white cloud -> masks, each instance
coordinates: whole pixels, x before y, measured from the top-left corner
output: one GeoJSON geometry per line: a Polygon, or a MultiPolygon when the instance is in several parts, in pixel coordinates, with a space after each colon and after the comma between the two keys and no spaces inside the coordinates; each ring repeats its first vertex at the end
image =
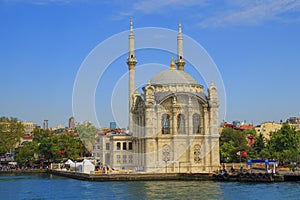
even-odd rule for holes
{"type": "Polygon", "coordinates": [[[162,14],[160,15],[168,14],[171,12],[176,11],[181,9],[185,9],[190,7],[197,6],[206,5],[207,0],[131,0],[123,1],[122,1],[121,5],[119,0],[110,0],[110,4],[119,8],[121,10],[113,16],[113,19],[117,19],[119,20],[124,18],[125,17],[132,16],[140,14],[162,14]]]}
{"type": "Polygon", "coordinates": [[[166,35],[162,34],[154,34],[153,37],[155,39],[159,39],[166,38],[166,35]]]}
{"type": "Polygon", "coordinates": [[[216,13],[215,15],[204,20],[199,24],[203,27],[222,27],[230,25],[236,25],[243,24],[247,25],[260,24],[272,20],[278,20],[282,17],[279,15],[285,14],[289,12],[295,11],[299,11],[300,7],[300,0],[272,0],[256,1],[252,1],[245,3],[245,1],[239,0],[235,0],[231,2],[231,7],[229,4],[229,8],[225,9],[220,13],[216,13]]]}
{"type": "MultiPolygon", "coordinates": [[[[112,20],[121,20],[130,16],[137,16],[141,14],[162,16],[171,14],[178,15],[184,15],[185,18],[191,19],[193,24],[197,24],[204,28],[209,27],[224,27],[238,25],[251,25],[262,24],[269,21],[292,22],[298,22],[300,18],[299,14],[300,6],[300,0],[228,0],[224,1],[206,0],[129,0],[125,1],[117,0],[102,0],[100,4],[105,4],[112,8],[112,20]]],[[[39,5],[50,5],[48,4],[64,5],[78,2],[83,3],[100,2],[97,0],[0,0],[0,2],[15,3],[27,3],[39,5]]]]}
{"type": "Polygon", "coordinates": [[[31,4],[38,5],[46,5],[53,4],[62,5],[69,4],[75,2],[84,2],[84,0],[0,0],[0,2],[10,3],[14,4],[19,3],[31,4]]]}
{"type": "Polygon", "coordinates": [[[135,2],[132,7],[135,11],[139,11],[147,14],[149,13],[160,12],[183,8],[190,7],[197,5],[204,5],[206,1],[202,0],[140,0],[142,1],[135,2]]]}
{"type": "MultiPolygon", "coordinates": [[[[225,1],[205,0],[143,0],[135,1],[129,0],[125,4],[119,5],[120,11],[115,17],[115,19],[122,19],[125,17],[141,14],[149,15],[153,14],[158,15],[168,15],[172,12],[175,13],[177,12],[182,14],[181,10],[184,10],[184,15],[197,23],[203,28],[210,27],[224,27],[238,25],[252,25],[261,24],[270,21],[275,21],[275,20],[283,22],[287,21],[291,22],[295,22],[299,20],[299,16],[295,17],[295,15],[300,9],[300,0],[229,0],[225,1]]],[[[116,0],[111,0],[116,7],[120,2],[116,0]]]]}

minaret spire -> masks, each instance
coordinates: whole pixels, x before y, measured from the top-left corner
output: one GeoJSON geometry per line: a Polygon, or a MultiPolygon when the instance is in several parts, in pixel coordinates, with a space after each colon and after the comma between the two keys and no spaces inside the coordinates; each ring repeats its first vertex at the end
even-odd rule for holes
{"type": "Polygon", "coordinates": [[[129,54],[127,59],[126,62],[128,66],[129,72],[129,130],[132,134],[133,130],[133,115],[131,111],[131,107],[133,106],[133,99],[132,97],[135,91],[135,67],[137,63],[137,60],[134,53],[134,36],[133,29],[132,20],[130,17],[130,24],[129,43],[129,54]]]}
{"type": "Polygon", "coordinates": [[[129,58],[133,58],[135,57],[134,54],[134,38],[133,27],[132,18],[130,18],[130,27],[129,42],[129,58]]]}
{"type": "Polygon", "coordinates": [[[132,22],[132,18],[130,18],[130,34],[133,34],[133,27],[132,22]]]}
{"type": "Polygon", "coordinates": [[[177,57],[176,64],[178,68],[178,70],[184,70],[184,66],[186,62],[185,61],[183,57],[183,39],[181,23],[179,21],[178,28],[177,45],[177,57]]]}

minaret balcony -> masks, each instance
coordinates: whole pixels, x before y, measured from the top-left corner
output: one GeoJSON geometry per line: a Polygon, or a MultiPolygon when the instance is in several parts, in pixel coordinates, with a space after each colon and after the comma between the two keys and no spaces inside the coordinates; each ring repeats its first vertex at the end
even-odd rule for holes
{"type": "Polygon", "coordinates": [[[134,57],[130,57],[132,58],[127,58],[126,62],[129,68],[130,69],[134,68],[137,63],[137,59],[134,57]]]}

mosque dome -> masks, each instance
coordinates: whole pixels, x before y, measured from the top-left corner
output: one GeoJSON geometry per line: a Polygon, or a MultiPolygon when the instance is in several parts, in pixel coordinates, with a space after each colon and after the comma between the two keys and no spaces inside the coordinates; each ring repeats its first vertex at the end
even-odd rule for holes
{"type": "Polygon", "coordinates": [[[150,82],[151,84],[156,85],[176,84],[198,84],[194,78],[183,70],[179,70],[170,69],[163,71],[158,74],[151,79],[150,82]]]}

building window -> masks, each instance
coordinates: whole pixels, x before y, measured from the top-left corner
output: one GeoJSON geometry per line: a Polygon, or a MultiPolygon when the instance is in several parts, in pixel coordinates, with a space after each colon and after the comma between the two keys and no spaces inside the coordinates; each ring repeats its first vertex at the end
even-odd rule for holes
{"type": "Polygon", "coordinates": [[[117,164],[120,164],[121,162],[121,156],[119,155],[116,156],[117,160],[117,164]]]}
{"type": "Polygon", "coordinates": [[[119,142],[117,142],[117,150],[121,150],[121,143],[119,142]]]}
{"type": "Polygon", "coordinates": [[[97,149],[100,149],[102,147],[99,145],[98,144],[97,149]]]}
{"type": "Polygon", "coordinates": [[[201,150],[200,145],[199,146],[198,144],[194,146],[194,162],[198,164],[201,162],[200,155],[201,153],[200,148],[201,150]]]}
{"type": "Polygon", "coordinates": [[[125,142],[123,142],[123,150],[127,150],[127,143],[125,142]]]}
{"type": "Polygon", "coordinates": [[[96,146],[93,146],[93,150],[97,149],[96,148],[96,146]]]}
{"type": "Polygon", "coordinates": [[[195,113],[193,116],[193,134],[200,134],[200,115],[195,113]]]}
{"type": "Polygon", "coordinates": [[[183,114],[179,114],[177,117],[177,130],[178,134],[185,134],[185,118],[183,114]]]}
{"type": "Polygon", "coordinates": [[[131,150],[133,149],[132,144],[132,142],[129,142],[128,145],[128,149],[131,150]]]}
{"type": "Polygon", "coordinates": [[[163,114],[162,117],[162,134],[170,134],[170,116],[167,114],[163,114]]]}
{"type": "Polygon", "coordinates": [[[108,143],[106,143],[106,150],[110,150],[110,144],[108,143]]]}
{"type": "Polygon", "coordinates": [[[127,155],[123,155],[123,164],[126,164],[127,162],[127,155]]]}
{"type": "Polygon", "coordinates": [[[127,162],[132,163],[133,163],[133,155],[129,155],[128,157],[129,161],[127,162]]]}

